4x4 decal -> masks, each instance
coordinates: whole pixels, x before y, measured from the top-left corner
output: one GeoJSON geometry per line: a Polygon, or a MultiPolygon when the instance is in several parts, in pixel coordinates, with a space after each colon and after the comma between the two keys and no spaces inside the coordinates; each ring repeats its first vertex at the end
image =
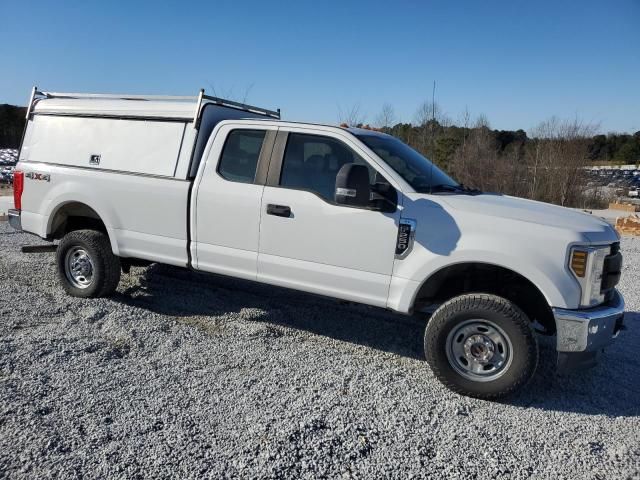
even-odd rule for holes
{"type": "Polygon", "coordinates": [[[29,172],[25,174],[25,177],[32,180],[38,180],[43,181],[50,182],[50,175],[48,174],[39,173],[35,172],[29,172]]]}

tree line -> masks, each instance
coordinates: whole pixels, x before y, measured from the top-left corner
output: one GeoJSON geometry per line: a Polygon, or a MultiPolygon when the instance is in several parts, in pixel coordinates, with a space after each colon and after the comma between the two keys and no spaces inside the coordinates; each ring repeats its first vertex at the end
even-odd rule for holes
{"type": "Polygon", "coordinates": [[[11,148],[15,149],[19,148],[25,122],[26,108],[5,104],[0,104],[0,148],[11,148]]]}
{"type": "MultiPolygon", "coordinates": [[[[596,135],[596,126],[584,123],[577,119],[563,120],[553,117],[540,123],[528,134],[523,130],[492,130],[486,116],[481,114],[474,118],[466,108],[455,123],[437,103],[425,102],[418,108],[413,123],[396,122],[393,106],[386,103],[373,122],[374,128],[395,136],[422,153],[461,183],[486,191],[497,192],[571,207],[592,208],[603,207],[610,199],[602,188],[588,187],[586,167],[593,164],[615,163],[640,164],[640,131],[632,135],[611,133],[607,135],[596,135]]],[[[339,110],[339,120],[349,125],[369,127],[356,106],[348,110],[339,110]]]]}
{"type": "MultiPolygon", "coordinates": [[[[528,134],[523,130],[492,130],[485,114],[473,117],[466,108],[455,123],[437,103],[425,102],[418,107],[413,123],[398,122],[392,105],[385,104],[373,123],[376,128],[399,138],[429,158],[459,181],[471,187],[544,201],[566,206],[591,207],[599,206],[608,200],[598,189],[586,188],[587,180],[584,167],[593,164],[636,164],[640,163],[640,131],[633,134],[596,134],[596,127],[576,120],[560,120],[554,117],[541,123],[528,134]]],[[[25,108],[5,104],[0,106],[0,148],[19,148],[25,121],[25,108]]],[[[357,104],[349,109],[339,111],[339,121],[354,126],[367,126],[357,104]]]]}

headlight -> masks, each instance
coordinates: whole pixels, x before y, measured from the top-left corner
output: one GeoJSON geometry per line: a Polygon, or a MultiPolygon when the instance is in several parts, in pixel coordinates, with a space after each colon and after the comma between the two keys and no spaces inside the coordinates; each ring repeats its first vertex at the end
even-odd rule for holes
{"type": "Polygon", "coordinates": [[[569,265],[570,269],[580,285],[581,289],[580,307],[589,307],[597,305],[603,302],[605,296],[601,291],[602,279],[605,257],[610,253],[611,245],[597,247],[575,247],[571,249],[569,265]]]}

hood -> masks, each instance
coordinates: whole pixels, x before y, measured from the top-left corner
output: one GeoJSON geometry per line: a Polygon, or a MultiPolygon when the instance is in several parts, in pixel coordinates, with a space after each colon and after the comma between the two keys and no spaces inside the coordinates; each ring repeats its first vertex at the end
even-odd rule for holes
{"type": "Polygon", "coordinates": [[[443,203],[455,210],[462,210],[469,213],[514,220],[569,230],[585,236],[587,241],[595,243],[617,241],[619,238],[612,226],[603,220],[590,214],[546,203],[514,197],[495,194],[482,194],[478,195],[443,195],[439,196],[443,203]]]}

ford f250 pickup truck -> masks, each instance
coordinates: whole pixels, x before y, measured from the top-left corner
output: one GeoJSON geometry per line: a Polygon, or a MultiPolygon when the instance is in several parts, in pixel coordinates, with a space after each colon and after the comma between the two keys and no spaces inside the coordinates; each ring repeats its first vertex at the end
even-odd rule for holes
{"type": "Polygon", "coordinates": [[[537,332],[557,336],[558,368],[565,371],[594,364],[598,355],[623,329],[624,302],[617,290],[622,261],[618,235],[610,225],[587,214],[539,202],[477,191],[460,185],[423,156],[392,136],[371,130],[281,121],[280,113],[203,95],[195,97],[156,97],[46,93],[34,88],[28,107],[27,122],[14,181],[15,207],[9,213],[11,226],[54,242],[60,282],[70,296],[103,297],[115,292],[122,272],[146,262],[157,262],[276,285],[428,318],[424,335],[425,356],[436,377],[450,389],[469,396],[492,399],[512,393],[531,379],[538,362],[537,332]]]}

